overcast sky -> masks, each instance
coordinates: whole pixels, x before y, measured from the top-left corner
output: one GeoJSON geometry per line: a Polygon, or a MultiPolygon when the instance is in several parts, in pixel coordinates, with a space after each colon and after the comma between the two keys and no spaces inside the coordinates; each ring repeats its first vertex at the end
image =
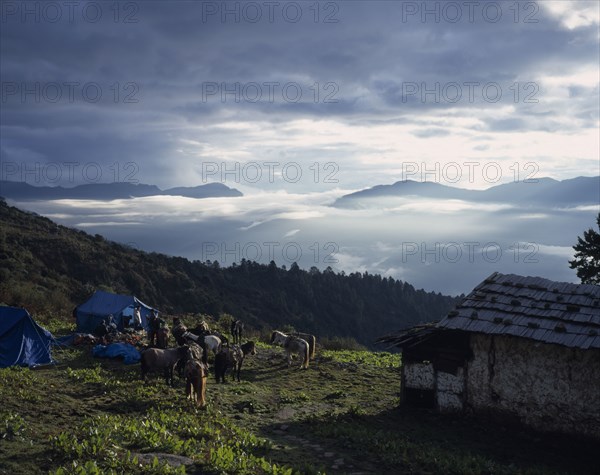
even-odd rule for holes
{"type": "Polygon", "coordinates": [[[262,262],[269,262],[272,241],[277,243],[275,261],[289,266],[294,253],[282,255],[285,244],[296,243],[304,254],[297,259],[303,267],[332,265],[336,270],[375,272],[404,279],[420,287],[452,293],[464,292],[496,270],[576,281],[567,263],[577,235],[594,223],[597,206],[573,210],[518,209],[500,204],[409,202],[388,210],[339,210],[327,206],[344,193],[406,179],[477,188],[536,177],[568,178],[599,175],[599,3],[566,1],[509,2],[378,2],[374,1],[292,2],[107,1],[93,2],[26,2],[1,0],[0,178],[40,185],[72,185],[84,183],[126,181],[155,184],[163,188],[221,182],[244,191],[246,197],[203,200],[155,197],[104,203],[68,201],[20,204],[58,221],[138,247],[201,260],[216,259],[227,265],[241,258],[255,258],[258,245],[262,262]],[[481,251],[489,242],[503,250],[502,260],[495,261],[481,251]],[[458,243],[464,253],[458,261],[443,252],[448,243],[458,243]],[[468,246],[477,241],[476,262],[469,261],[468,246]],[[442,245],[442,260],[429,252],[442,245]],[[534,250],[535,263],[524,260],[534,250]]]}
{"type": "Polygon", "coordinates": [[[410,178],[481,188],[531,175],[561,178],[598,174],[599,3],[595,2],[387,2],[357,1],[315,2],[210,2],[189,1],[87,2],[26,2],[2,0],[1,66],[2,84],[1,140],[2,178],[47,185],[133,179],[165,187],[221,181],[250,193],[258,189],[279,189],[292,192],[348,190],[410,178]]]}

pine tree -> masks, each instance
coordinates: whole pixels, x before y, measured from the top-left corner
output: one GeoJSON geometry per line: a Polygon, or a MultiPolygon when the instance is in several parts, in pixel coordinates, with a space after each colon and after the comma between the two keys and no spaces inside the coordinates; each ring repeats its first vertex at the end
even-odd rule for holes
{"type": "MultiPolygon", "coordinates": [[[[600,284],[600,233],[590,228],[588,231],[584,231],[583,238],[578,236],[578,243],[572,248],[576,251],[574,260],[569,261],[570,267],[577,270],[577,275],[581,280],[582,283],[589,284],[600,284]]],[[[600,212],[597,218],[597,223],[600,231],[600,212]]]]}

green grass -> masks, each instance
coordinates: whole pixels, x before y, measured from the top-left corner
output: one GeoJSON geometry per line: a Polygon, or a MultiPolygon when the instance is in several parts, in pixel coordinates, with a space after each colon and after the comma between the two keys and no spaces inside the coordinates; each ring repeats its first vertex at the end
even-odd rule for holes
{"type": "Polygon", "coordinates": [[[424,410],[398,410],[399,355],[361,351],[319,351],[307,371],[287,366],[283,350],[259,343],[258,354],[245,360],[241,382],[218,384],[210,377],[207,390],[208,408],[198,411],[184,396],[184,381],[178,380],[175,388],[168,388],[158,373],[146,385],[139,380],[139,365],[127,366],[115,361],[93,359],[89,348],[56,351],[58,366],[35,371],[17,368],[0,369],[0,474],[72,473],[81,474],[111,473],[154,474],[188,473],[229,474],[409,473],[422,474],[533,474],[592,473],[595,453],[584,445],[555,450],[556,442],[533,433],[517,433],[511,429],[471,419],[443,416],[424,410]],[[167,453],[190,458],[192,465],[175,467],[153,456],[142,463],[141,454],[167,453]]]}
{"type": "Polygon", "coordinates": [[[336,363],[345,363],[354,365],[371,366],[380,368],[399,369],[401,360],[400,354],[393,354],[385,352],[358,351],[342,350],[323,350],[321,353],[323,359],[330,360],[336,363]]]}

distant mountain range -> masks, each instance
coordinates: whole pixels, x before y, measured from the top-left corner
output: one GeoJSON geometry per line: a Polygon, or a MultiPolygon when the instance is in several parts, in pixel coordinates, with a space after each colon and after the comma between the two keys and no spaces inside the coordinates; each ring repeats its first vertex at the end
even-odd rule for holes
{"type": "Polygon", "coordinates": [[[241,192],[220,183],[211,183],[194,187],[178,187],[162,190],[155,185],[136,184],[124,182],[118,183],[107,183],[85,184],[67,188],[59,186],[54,187],[46,186],[37,187],[24,182],[0,181],[0,196],[11,199],[28,201],[66,199],[89,199],[102,200],[125,199],[139,197],[162,195],[167,196],[180,196],[192,198],[231,197],[244,196],[241,192]]]}
{"type": "Polygon", "coordinates": [[[541,178],[534,182],[515,182],[496,186],[483,190],[472,190],[453,187],[431,182],[399,181],[391,185],[380,185],[343,196],[334,202],[333,206],[343,208],[358,208],[385,207],[389,205],[389,199],[393,197],[405,197],[428,198],[444,200],[459,200],[475,202],[506,203],[526,207],[530,206],[563,207],[600,204],[600,177],[580,177],[559,181],[549,178],[541,178]]]}

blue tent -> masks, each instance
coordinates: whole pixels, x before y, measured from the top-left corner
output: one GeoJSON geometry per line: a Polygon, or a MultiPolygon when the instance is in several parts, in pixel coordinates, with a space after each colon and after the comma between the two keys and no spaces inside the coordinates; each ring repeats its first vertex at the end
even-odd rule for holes
{"type": "Polygon", "coordinates": [[[54,363],[50,350],[54,338],[51,333],[37,324],[26,310],[22,308],[0,306],[0,368],[18,365],[31,367],[39,365],[54,363]]]}
{"type": "Polygon", "coordinates": [[[77,332],[92,333],[109,315],[113,315],[113,320],[119,330],[123,330],[125,321],[128,321],[133,315],[134,310],[136,306],[140,306],[140,310],[143,328],[148,329],[147,318],[154,309],[142,302],[134,296],[115,294],[98,290],[85,302],[76,308],[77,332]]]}

